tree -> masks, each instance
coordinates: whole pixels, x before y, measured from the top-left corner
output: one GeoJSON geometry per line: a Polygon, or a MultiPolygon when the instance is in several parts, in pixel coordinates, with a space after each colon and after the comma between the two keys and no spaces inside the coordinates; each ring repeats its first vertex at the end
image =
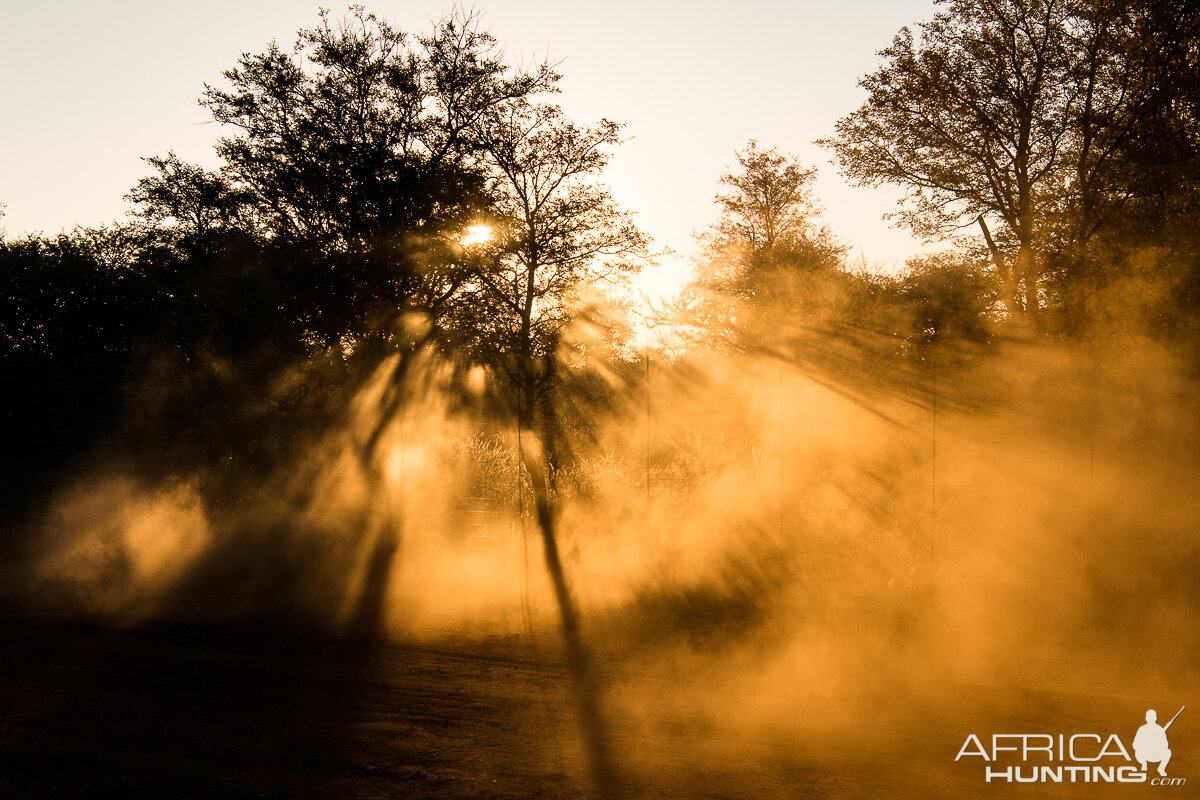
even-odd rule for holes
{"type": "Polygon", "coordinates": [[[1041,268],[1039,253],[1048,220],[1068,177],[1066,157],[1072,146],[1073,122],[1079,91],[1073,79],[1068,4],[1063,0],[943,0],[944,9],[922,26],[919,40],[905,27],[880,54],[884,65],[859,81],[870,96],[858,110],[838,121],[835,136],[820,143],[834,149],[844,174],[859,185],[895,184],[909,190],[897,219],[918,233],[933,238],[977,223],[982,229],[1004,289],[1004,300],[1010,313],[1026,312],[1035,321],[1039,307],[1041,268]],[[1011,268],[1004,253],[1010,242],[1017,255],[1011,268]],[[993,236],[988,222],[1004,226],[993,236]]]}
{"type": "Polygon", "coordinates": [[[1194,202],[1200,140],[1195,123],[1200,105],[1200,5],[1194,1],[1170,2],[1163,0],[1091,0],[1078,3],[1073,28],[1077,50],[1075,76],[1081,94],[1071,187],[1072,243],[1085,243],[1120,217],[1162,222],[1183,212],[1194,202]]]}
{"type": "Polygon", "coordinates": [[[716,195],[721,214],[709,231],[699,236],[702,252],[696,279],[685,293],[686,315],[710,342],[743,347],[762,342],[764,336],[777,328],[777,315],[813,305],[809,301],[822,294],[832,276],[840,267],[845,248],[836,242],[831,231],[817,221],[821,208],[813,197],[811,186],[817,175],[816,168],[804,166],[793,156],[779,153],[774,147],[763,151],[753,139],[735,155],[739,169],[723,174],[718,181],[729,189],[716,195]]]}
{"type": "Polygon", "coordinates": [[[838,122],[836,135],[821,142],[835,151],[845,175],[860,185],[896,184],[909,192],[896,219],[931,239],[977,224],[991,256],[1007,312],[1046,326],[1040,312],[1049,306],[1068,307],[1107,270],[1091,245],[1100,239],[1127,241],[1132,237],[1161,241],[1164,226],[1193,201],[1198,148],[1195,129],[1198,10],[1194,0],[1182,4],[1153,0],[941,0],[944,9],[920,27],[919,41],[906,27],[881,54],[884,64],[859,82],[870,93],[864,105],[838,122]]]}
{"type": "Polygon", "coordinates": [[[155,286],[129,262],[130,241],[122,230],[77,228],[70,233],[45,238],[33,235],[0,242],[0,360],[44,363],[87,370],[93,370],[123,372],[138,340],[155,332],[150,318],[156,295],[155,286]]]}
{"type": "Polygon", "coordinates": [[[173,151],[164,156],[144,159],[154,171],[141,179],[125,197],[135,205],[130,214],[135,221],[128,229],[137,267],[155,284],[170,312],[160,334],[164,352],[168,344],[177,363],[196,362],[202,354],[222,360],[228,359],[251,372],[267,372],[303,354],[304,329],[294,296],[278,273],[279,263],[271,263],[268,244],[250,214],[251,194],[235,185],[225,170],[210,170],[182,160],[173,151]]]}
{"type": "MultiPolygon", "coordinates": [[[[410,36],[357,6],[336,23],[324,11],[316,28],[300,31],[290,53],[274,45],[258,55],[245,55],[225,75],[227,88],[207,87],[202,101],[216,120],[234,130],[217,146],[232,184],[249,196],[250,219],[263,238],[267,261],[276,269],[289,316],[303,326],[302,340],[312,354],[351,374],[334,375],[334,383],[345,387],[397,356],[369,425],[356,445],[369,495],[382,498],[388,489],[378,453],[407,397],[407,379],[416,355],[437,339],[476,268],[456,244],[469,222],[492,207],[482,121],[495,108],[552,89],[558,77],[547,64],[524,72],[506,66],[493,36],[480,29],[475,14],[457,11],[440,21],[429,35],[410,36]]],[[[370,549],[371,579],[362,592],[354,624],[373,634],[383,606],[383,588],[401,536],[398,520],[387,519],[370,549]]]]}
{"type": "Polygon", "coordinates": [[[172,237],[188,252],[210,252],[213,247],[213,237],[217,232],[238,227],[250,196],[234,188],[226,176],[183,161],[170,150],[166,156],[143,159],[155,170],[153,175],[140,179],[125,198],[136,205],[133,214],[148,228],[170,231],[172,237]]]}
{"type": "Polygon", "coordinates": [[[1062,307],[1064,328],[1078,333],[1102,316],[1112,326],[1114,307],[1123,305],[1130,319],[1156,318],[1171,328],[1191,317],[1193,329],[1200,288],[1200,241],[1191,222],[1200,210],[1200,131],[1195,122],[1200,111],[1200,3],[1159,0],[1094,0],[1077,4],[1075,78],[1081,88],[1076,151],[1073,155],[1071,180],[1053,241],[1047,286],[1062,307]],[[1173,298],[1172,307],[1134,309],[1111,293],[1133,281],[1158,284],[1142,296],[1162,295],[1173,298]],[[1148,253],[1157,266],[1146,269],[1148,253]],[[1108,304],[1110,312],[1097,311],[1108,304]]]}
{"type": "Polygon", "coordinates": [[[483,134],[493,171],[494,221],[498,236],[490,250],[491,264],[478,270],[473,289],[459,313],[464,327],[470,319],[484,324],[473,329],[471,346],[479,357],[503,371],[520,395],[521,425],[531,429],[542,427],[534,418],[556,386],[558,349],[564,329],[572,322],[580,288],[600,282],[615,281],[634,270],[646,251],[646,239],[627,214],[616,207],[607,190],[596,181],[607,161],[609,148],[619,142],[620,125],[606,120],[585,128],[566,119],[558,107],[517,100],[487,116],[483,134]]]}
{"type": "Polygon", "coordinates": [[[991,335],[991,317],[996,298],[992,282],[979,261],[959,253],[950,252],[909,258],[904,270],[894,281],[901,302],[910,317],[905,345],[921,345],[938,344],[950,349],[961,348],[987,343],[991,335]]]}
{"type": "Polygon", "coordinates": [[[78,229],[51,237],[30,236],[0,241],[0,365],[7,389],[0,394],[0,438],[9,457],[0,469],[0,516],[8,520],[36,505],[65,471],[72,468],[116,421],[128,382],[144,370],[142,347],[156,335],[163,316],[162,296],[129,259],[130,241],[122,229],[78,229]]]}
{"type": "Polygon", "coordinates": [[[518,425],[522,440],[521,459],[530,476],[547,569],[555,591],[593,767],[603,796],[615,797],[616,787],[599,716],[598,700],[580,630],[580,620],[558,550],[555,480],[561,437],[556,401],[563,379],[559,361],[563,334],[578,307],[578,292],[589,284],[620,279],[646,252],[646,238],[597,182],[610,148],[619,142],[620,125],[606,120],[585,128],[568,120],[557,106],[536,104],[520,97],[495,108],[481,120],[479,134],[487,149],[492,175],[496,242],[475,255],[477,271],[459,311],[460,329],[473,330],[468,349],[503,375],[516,394],[518,425]]]}
{"type": "Polygon", "coordinates": [[[203,101],[218,122],[234,128],[237,134],[221,140],[218,151],[234,184],[249,195],[256,223],[264,231],[285,270],[313,344],[335,354],[369,347],[412,348],[413,340],[397,322],[415,311],[435,320],[467,276],[449,246],[472,217],[488,206],[485,171],[478,160],[484,149],[476,135],[481,117],[502,103],[551,88],[557,76],[545,65],[531,72],[514,72],[502,62],[493,37],[478,28],[475,16],[458,12],[441,21],[431,35],[412,37],[357,7],[336,24],[323,11],[319,27],[301,31],[290,54],[273,45],[264,53],[244,56],[225,76],[231,88],[207,87],[203,101]]]}
{"type": "Polygon", "coordinates": [[[718,181],[731,189],[727,192],[717,194],[716,199],[721,209],[721,216],[714,228],[714,233],[722,240],[735,240],[755,250],[768,250],[814,236],[813,217],[821,211],[813,198],[811,185],[817,174],[816,167],[806,167],[793,157],[780,154],[775,148],[760,150],[756,140],[751,139],[744,150],[735,152],[740,171],[724,173],[718,181]]]}

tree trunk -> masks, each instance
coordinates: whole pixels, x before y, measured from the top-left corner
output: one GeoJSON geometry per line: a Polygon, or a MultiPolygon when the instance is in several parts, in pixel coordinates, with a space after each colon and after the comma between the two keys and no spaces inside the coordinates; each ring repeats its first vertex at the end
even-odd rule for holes
{"type": "Polygon", "coordinates": [[[1017,259],[1017,272],[1024,285],[1025,303],[1026,316],[1033,328],[1037,330],[1041,324],[1040,303],[1038,295],[1039,289],[1039,277],[1036,264],[1036,256],[1032,246],[1027,242],[1023,242],[1018,250],[1017,259]]]}
{"type": "Polygon", "coordinates": [[[520,371],[522,383],[518,391],[524,407],[518,410],[518,423],[523,430],[521,460],[531,479],[537,523],[542,537],[545,562],[555,592],[569,669],[572,674],[585,743],[597,788],[603,800],[616,800],[621,795],[600,709],[599,690],[582,634],[580,614],[573,598],[558,548],[556,526],[558,512],[551,465],[557,462],[554,436],[557,426],[552,404],[540,401],[533,358],[527,358],[520,371]]]}
{"type": "Polygon", "coordinates": [[[1024,311],[1024,307],[1020,304],[1017,282],[1014,278],[1002,253],[993,239],[984,217],[980,215],[978,220],[1001,282],[1001,299],[1005,304],[1010,315],[1015,318],[1024,311]]]}

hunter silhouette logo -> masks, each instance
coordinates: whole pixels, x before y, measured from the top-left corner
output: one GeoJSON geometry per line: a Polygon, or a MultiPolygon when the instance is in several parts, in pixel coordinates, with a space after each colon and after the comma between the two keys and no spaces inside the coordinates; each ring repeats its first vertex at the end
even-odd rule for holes
{"type": "Polygon", "coordinates": [[[989,748],[976,734],[970,734],[960,748],[954,760],[976,757],[984,761],[984,778],[985,782],[1046,783],[1148,783],[1153,786],[1185,786],[1186,778],[1167,778],[1167,767],[1173,755],[1168,742],[1167,731],[1185,709],[1183,705],[1165,726],[1159,726],[1155,709],[1146,710],[1144,723],[1132,739],[1132,748],[1127,748],[1120,735],[1112,733],[1106,737],[1093,733],[1057,734],[1039,733],[992,734],[989,748]],[[1147,766],[1152,763],[1157,764],[1157,777],[1149,777],[1147,766]]]}
{"type": "Polygon", "coordinates": [[[1139,728],[1133,741],[1135,756],[1140,765],[1143,772],[1147,772],[1147,762],[1158,762],[1158,774],[1163,777],[1167,776],[1166,768],[1172,754],[1169,748],[1166,732],[1187,706],[1183,706],[1166,726],[1158,726],[1157,721],[1157,713],[1154,709],[1147,710],[1145,717],[1146,723],[1139,728]]]}

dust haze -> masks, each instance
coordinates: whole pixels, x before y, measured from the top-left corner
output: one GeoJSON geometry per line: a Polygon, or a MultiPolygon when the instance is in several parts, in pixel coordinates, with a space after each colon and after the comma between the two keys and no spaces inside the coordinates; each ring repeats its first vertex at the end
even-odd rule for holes
{"type": "Polygon", "coordinates": [[[1128,779],[1181,787],[1196,764],[1200,710],[1187,711],[1200,643],[1200,259],[1199,16],[1189,4],[938,1],[930,19],[899,31],[858,84],[867,97],[818,141],[850,184],[900,190],[891,221],[944,248],[888,268],[867,263],[823,221],[816,166],[751,137],[714,179],[716,217],[697,233],[689,280],[674,296],[649,297],[651,271],[670,258],[613,198],[603,172],[629,132],[619,121],[572,119],[560,103],[560,63],[512,60],[475,10],[459,7],[411,32],[357,5],[239,58],[204,87],[198,102],[216,122],[212,169],[167,153],[147,158],[125,222],[51,235],[0,236],[0,414],[7,455],[0,484],[0,632],[12,645],[0,666],[0,745],[22,769],[0,776],[0,795],[220,797],[722,798],[967,796],[1032,781],[1051,796],[1107,794],[1128,779]],[[1149,712],[1171,722],[1171,782],[1135,769],[1122,743],[1163,739],[1149,712]],[[1074,747],[1106,741],[1094,759],[1074,747]]]}
{"type": "MultiPolygon", "coordinates": [[[[734,735],[711,757],[735,759],[762,730],[800,745],[810,737],[907,738],[977,690],[1119,696],[1173,692],[1195,684],[1197,521],[1195,386],[1165,350],[1078,348],[1014,339],[969,364],[933,350],[900,380],[845,382],[787,355],[701,353],[673,359],[660,353],[589,367],[610,394],[607,411],[590,427],[568,425],[573,453],[557,474],[560,546],[590,646],[611,688],[604,707],[621,735],[649,736],[633,760],[653,761],[674,718],[700,715],[734,735]]],[[[439,643],[504,642],[535,659],[557,660],[557,619],[513,422],[487,397],[483,379],[428,353],[397,387],[388,361],[361,387],[340,423],[321,433],[287,467],[250,479],[235,502],[206,495],[204,474],[152,478],[98,453],[37,518],[35,543],[20,570],[19,604],[28,613],[128,626],[248,624],[327,637],[439,643]],[[404,392],[401,410],[381,421],[388,392],[404,392]],[[381,445],[364,461],[363,442],[382,423],[381,445]]]]}

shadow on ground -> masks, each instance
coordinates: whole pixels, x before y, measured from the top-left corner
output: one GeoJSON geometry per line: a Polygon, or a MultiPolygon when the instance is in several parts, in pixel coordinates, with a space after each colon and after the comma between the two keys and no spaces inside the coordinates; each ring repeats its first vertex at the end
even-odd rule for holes
{"type": "MultiPolygon", "coordinates": [[[[0,797],[225,798],[592,798],[564,660],[553,636],[367,644],[244,628],[161,628],[126,630],[43,620],[0,620],[5,649],[0,657],[0,747],[9,766],[0,773],[0,797]]],[[[882,697],[877,716],[821,734],[800,706],[769,724],[737,717],[741,697],[689,694],[679,685],[686,677],[610,660],[602,666],[612,741],[627,798],[762,800],[770,798],[1123,797],[1145,785],[985,785],[982,763],[954,764],[954,756],[967,733],[1118,731],[1128,743],[1137,724],[1136,703],[1118,698],[978,687],[945,687],[918,697],[882,697]]],[[[1188,775],[1196,738],[1181,725],[1171,738],[1178,755],[1172,774],[1188,775]]]]}

